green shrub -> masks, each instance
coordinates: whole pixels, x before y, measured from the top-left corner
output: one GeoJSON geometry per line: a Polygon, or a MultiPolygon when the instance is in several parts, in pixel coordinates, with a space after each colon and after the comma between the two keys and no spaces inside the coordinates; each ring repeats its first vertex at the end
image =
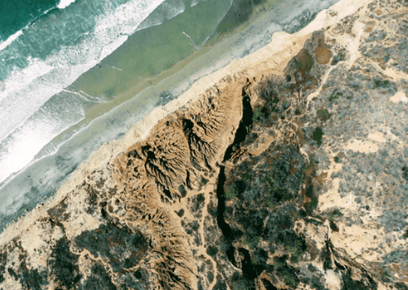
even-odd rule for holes
{"type": "Polygon", "coordinates": [[[246,234],[244,236],[244,243],[250,248],[248,249],[254,250],[258,245],[260,241],[260,238],[258,237],[252,237],[246,234]]]}
{"type": "Polygon", "coordinates": [[[330,219],[328,220],[333,221],[334,217],[336,216],[340,217],[344,215],[339,211],[341,210],[335,209],[330,213],[329,218],[330,219]]]}
{"type": "Polygon", "coordinates": [[[376,78],[378,79],[374,79],[374,88],[378,88],[380,87],[384,88],[385,87],[389,87],[390,83],[388,80],[383,80],[376,78]]]}
{"type": "Polygon", "coordinates": [[[322,138],[324,134],[323,130],[319,127],[316,127],[313,133],[313,140],[317,142],[319,144],[321,144],[322,138]]]}
{"type": "Polygon", "coordinates": [[[208,250],[206,251],[209,256],[214,257],[218,252],[218,248],[214,246],[210,246],[206,249],[208,250]]]}
{"type": "Polygon", "coordinates": [[[321,110],[317,110],[317,117],[323,121],[327,121],[330,118],[331,114],[325,109],[319,109],[321,110]]]}
{"type": "Polygon", "coordinates": [[[317,208],[318,204],[318,197],[312,197],[312,199],[310,203],[311,209],[313,210],[317,208]]]}
{"type": "Polygon", "coordinates": [[[228,185],[225,191],[225,196],[227,200],[231,200],[236,198],[237,197],[235,189],[233,185],[231,184],[232,185],[228,185]]]}
{"type": "Polygon", "coordinates": [[[265,112],[264,114],[263,109],[262,107],[258,107],[258,109],[257,107],[253,114],[253,122],[255,122],[259,121],[265,117],[265,112]]]}
{"type": "Polygon", "coordinates": [[[308,50],[302,50],[300,54],[300,55],[297,56],[299,57],[294,59],[295,67],[300,70],[306,72],[310,72],[314,64],[314,62],[313,57],[306,51],[308,50]]]}
{"type": "Polygon", "coordinates": [[[296,239],[294,245],[288,245],[287,244],[286,249],[291,255],[291,260],[292,262],[296,262],[300,256],[301,257],[304,254],[303,245],[302,241],[300,239],[296,239]]]}
{"type": "Polygon", "coordinates": [[[337,89],[335,89],[332,93],[329,98],[329,101],[332,102],[334,100],[338,99],[338,98],[343,96],[343,93],[341,92],[337,92],[337,89]]]}

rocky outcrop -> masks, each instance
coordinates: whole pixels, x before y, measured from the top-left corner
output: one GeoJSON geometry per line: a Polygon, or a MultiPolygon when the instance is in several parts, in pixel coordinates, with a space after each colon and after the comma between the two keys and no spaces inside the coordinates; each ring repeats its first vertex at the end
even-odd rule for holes
{"type": "Polygon", "coordinates": [[[0,256],[0,289],[317,289],[408,289],[406,196],[408,177],[408,152],[406,132],[408,81],[407,61],[408,5],[403,1],[375,1],[360,3],[341,1],[330,9],[319,14],[314,22],[296,35],[276,34],[270,46],[228,67],[229,73],[217,73],[217,82],[208,89],[202,90],[175,110],[164,115],[144,137],[133,142],[118,154],[105,149],[104,162],[76,175],[67,192],[39,207],[2,234],[0,256]]]}

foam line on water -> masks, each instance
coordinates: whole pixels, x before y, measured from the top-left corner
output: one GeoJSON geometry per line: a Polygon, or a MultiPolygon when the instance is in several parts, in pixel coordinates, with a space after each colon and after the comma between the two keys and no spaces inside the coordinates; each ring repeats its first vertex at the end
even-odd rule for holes
{"type": "Polygon", "coordinates": [[[80,75],[91,68],[125,42],[128,38],[127,34],[132,33],[137,27],[163,0],[148,1],[144,0],[134,0],[125,4],[120,5],[117,9],[110,11],[105,15],[100,15],[95,21],[95,30],[83,35],[83,40],[74,46],[64,46],[44,59],[34,58],[29,58],[27,67],[23,69],[14,68],[12,75],[2,83],[2,91],[0,102],[1,109],[0,122],[7,125],[0,127],[0,140],[4,138],[25,121],[27,117],[35,113],[50,97],[69,85],[80,75]]]}
{"type": "MultiPolygon", "coordinates": [[[[0,51],[6,48],[7,47],[21,35],[24,33],[22,32],[24,31],[20,30],[10,36],[4,41],[0,42],[0,51]]],[[[4,59],[1,60],[4,61],[4,59]]]]}
{"type": "Polygon", "coordinates": [[[169,20],[184,12],[186,8],[183,0],[169,0],[162,2],[160,6],[145,19],[138,27],[134,32],[138,31],[154,26],[161,25],[164,21],[169,20]]]}

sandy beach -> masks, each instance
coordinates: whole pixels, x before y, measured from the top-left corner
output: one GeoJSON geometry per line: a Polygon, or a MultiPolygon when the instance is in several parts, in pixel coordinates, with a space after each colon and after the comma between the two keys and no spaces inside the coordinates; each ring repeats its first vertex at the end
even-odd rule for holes
{"type": "MultiPolygon", "coordinates": [[[[219,36],[209,40],[200,50],[194,52],[194,48],[187,43],[192,50],[192,54],[188,55],[169,69],[162,71],[159,75],[146,77],[140,74],[144,70],[136,69],[133,73],[126,72],[127,77],[120,82],[116,80],[123,72],[112,68],[124,68],[124,63],[133,68],[140,60],[128,61],[134,52],[131,44],[140,41],[135,34],[118,50],[101,62],[102,69],[97,66],[79,78],[68,90],[73,91],[81,91],[101,99],[107,98],[106,102],[87,103],[85,107],[84,118],[58,135],[37,154],[37,159],[1,187],[0,195],[4,201],[0,208],[5,214],[2,218],[3,224],[10,222],[26,210],[30,210],[37,204],[53,196],[64,180],[94,151],[101,145],[124,134],[133,124],[158,105],[179,96],[200,78],[224,67],[232,60],[241,58],[270,42],[270,37],[276,31],[298,29],[312,19],[309,16],[336,1],[310,1],[303,3],[294,1],[278,4],[274,1],[266,1],[255,10],[245,22],[237,26],[231,31],[220,31],[219,36]],[[118,91],[118,95],[111,99],[102,90],[118,91]],[[159,95],[164,93],[169,98],[163,98],[159,95]],[[112,73],[118,74],[114,77],[109,77],[112,73]]],[[[162,29],[158,26],[150,29],[162,29]]]]}

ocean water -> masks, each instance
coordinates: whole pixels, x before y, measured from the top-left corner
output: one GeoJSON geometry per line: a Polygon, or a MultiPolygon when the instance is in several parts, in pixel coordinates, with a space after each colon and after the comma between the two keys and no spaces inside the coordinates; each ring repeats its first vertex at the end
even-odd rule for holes
{"type": "Polygon", "coordinates": [[[300,28],[306,16],[309,22],[315,13],[333,4],[337,0],[288,1],[284,4],[279,1],[262,0],[83,0],[38,1],[23,1],[19,4],[0,4],[0,139],[0,231],[10,222],[40,202],[52,196],[68,176],[100,145],[120,136],[141,117],[156,106],[165,103],[185,91],[199,78],[226,65],[232,59],[242,57],[268,43],[273,32],[289,27],[293,30],[300,28]],[[221,33],[232,30],[244,22],[249,22],[240,32],[219,37],[221,33]],[[263,12],[251,17],[257,9],[263,12]]]}

